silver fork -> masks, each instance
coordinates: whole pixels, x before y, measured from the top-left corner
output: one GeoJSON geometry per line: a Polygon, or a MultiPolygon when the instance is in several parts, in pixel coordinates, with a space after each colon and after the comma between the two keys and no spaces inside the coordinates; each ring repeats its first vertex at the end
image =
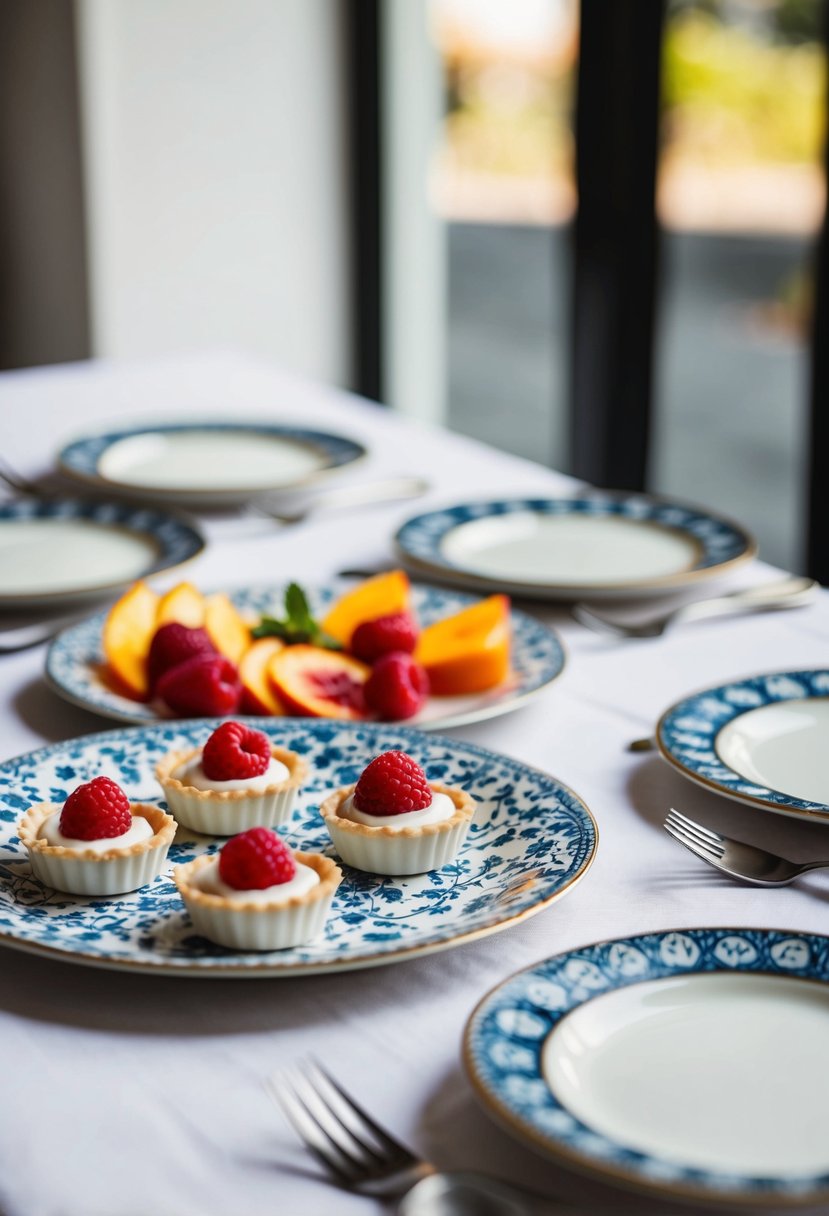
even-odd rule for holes
{"type": "MultiPolygon", "coordinates": [[[[445,1216],[474,1210],[490,1216],[527,1216],[526,1196],[496,1179],[473,1173],[441,1173],[382,1128],[316,1061],[307,1061],[290,1073],[268,1078],[264,1084],[307,1149],[319,1160],[338,1185],[363,1195],[389,1199],[405,1196],[398,1210],[401,1216],[425,1216],[441,1212],[445,1216]]],[[[568,1216],[565,1208],[556,1208],[557,1216],[568,1216]]]]}
{"type": "Polygon", "coordinates": [[[572,607],[572,615],[580,623],[597,632],[621,638],[654,638],[660,636],[677,623],[719,616],[740,615],[792,608],[805,605],[814,599],[818,585],[814,580],[798,576],[791,576],[784,579],[754,587],[684,604],[659,617],[639,623],[627,623],[607,617],[583,604],[577,604],[572,607]]]}
{"type": "Polygon", "coordinates": [[[347,485],[319,491],[298,509],[286,511],[280,508],[278,501],[265,495],[253,500],[249,505],[251,511],[285,525],[293,525],[302,523],[319,512],[352,508],[374,504],[418,498],[427,492],[430,483],[423,478],[414,476],[400,476],[382,480],[347,485]]]}
{"type": "Polygon", "coordinates": [[[765,887],[776,887],[788,885],[801,875],[813,870],[829,867],[829,860],[798,863],[750,844],[713,831],[671,808],[663,826],[672,837],[702,860],[733,877],[750,884],[765,887]]]}

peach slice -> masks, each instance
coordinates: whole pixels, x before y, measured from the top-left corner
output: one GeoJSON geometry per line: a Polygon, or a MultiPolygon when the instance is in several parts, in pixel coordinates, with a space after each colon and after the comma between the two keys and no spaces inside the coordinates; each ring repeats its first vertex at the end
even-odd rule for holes
{"type": "Polygon", "coordinates": [[[103,627],[102,642],[110,673],[129,696],[139,700],[146,700],[149,694],[147,658],[151,641],[155,631],[159,596],[140,580],[130,588],[111,608],[103,627]]]}
{"type": "Polygon", "coordinates": [[[206,597],[204,610],[204,627],[217,650],[223,655],[238,665],[243,655],[251,645],[250,629],[226,594],[218,593],[206,597]]]}
{"type": "Polygon", "coordinates": [[[510,599],[503,595],[495,595],[423,629],[419,637],[414,657],[425,669],[429,677],[431,692],[436,695],[456,695],[483,691],[500,683],[508,675],[510,660],[510,599]]]}
{"type": "Polygon", "coordinates": [[[247,713],[280,716],[286,714],[286,709],[277,695],[268,676],[268,669],[271,659],[284,649],[284,643],[276,637],[265,637],[255,641],[243,655],[239,664],[239,674],[243,685],[242,704],[242,712],[247,713]]]}
{"type": "Polygon", "coordinates": [[[175,621],[190,628],[198,628],[204,626],[205,614],[205,600],[199,590],[187,581],[178,584],[163,595],[158,606],[156,626],[175,621]]]}
{"type": "Polygon", "coordinates": [[[268,665],[268,674],[280,699],[289,713],[300,716],[346,719],[361,719],[367,717],[363,694],[363,686],[371,671],[368,666],[342,653],[309,645],[295,645],[284,648],[271,659],[268,665]]]}
{"type": "Polygon", "coordinates": [[[321,628],[343,645],[348,645],[355,630],[362,623],[384,616],[409,611],[410,587],[408,576],[403,571],[395,570],[368,579],[338,599],[321,623],[321,628]]]}

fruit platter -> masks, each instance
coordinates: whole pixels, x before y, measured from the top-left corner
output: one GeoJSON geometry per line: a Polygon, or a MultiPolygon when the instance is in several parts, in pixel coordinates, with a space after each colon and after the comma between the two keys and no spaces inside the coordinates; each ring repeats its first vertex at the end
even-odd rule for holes
{"type": "Polygon", "coordinates": [[[564,665],[564,651],[556,634],[528,615],[513,609],[507,596],[479,597],[413,583],[397,569],[354,584],[303,588],[294,583],[230,589],[206,594],[186,581],[161,594],[141,580],[128,590],[112,608],[62,632],[51,645],[46,662],[47,681],[62,697],[104,716],[126,722],[149,722],[179,717],[252,715],[408,722],[426,729],[475,721],[509,711],[558,677],[564,665]]]}

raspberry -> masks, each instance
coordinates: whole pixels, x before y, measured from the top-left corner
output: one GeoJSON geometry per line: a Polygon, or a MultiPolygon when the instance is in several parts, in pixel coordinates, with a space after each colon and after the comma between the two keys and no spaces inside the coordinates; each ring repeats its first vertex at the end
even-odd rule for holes
{"type": "Polygon", "coordinates": [[[65,801],[59,820],[60,831],[66,838],[82,840],[94,840],[121,836],[133,825],[129,799],[117,783],[104,776],[100,776],[76,788],[65,801]]]}
{"type": "Polygon", "coordinates": [[[160,678],[155,692],[172,711],[180,716],[225,716],[238,710],[242,688],[237,669],[232,662],[220,655],[197,655],[171,669],[160,678]]]}
{"type": "Polygon", "coordinates": [[[255,827],[236,836],[226,843],[220,852],[218,867],[221,880],[236,890],[257,890],[284,883],[290,880],[296,874],[296,863],[290,849],[274,831],[263,827],[255,827]]]}
{"type": "Polygon", "coordinates": [[[374,759],[363,772],[355,788],[353,797],[354,805],[360,810],[368,814],[387,815],[399,814],[428,807],[432,801],[432,793],[423,770],[409,755],[399,751],[389,751],[374,759]]]}
{"type": "Polygon", "coordinates": [[[387,720],[400,720],[412,717],[422,706],[429,692],[429,681],[425,671],[408,653],[392,652],[381,657],[375,664],[369,677],[364,686],[365,704],[381,718],[387,720]]]}
{"type": "Polygon", "coordinates": [[[418,632],[416,623],[410,613],[402,612],[381,617],[360,624],[352,635],[350,649],[354,656],[363,661],[370,664],[386,653],[396,651],[410,653],[414,651],[417,642],[418,632]]]}
{"type": "Polygon", "coordinates": [[[271,745],[266,735],[237,722],[225,722],[211,734],[203,749],[202,758],[202,767],[205,774],[211,781],[225,781],[255,777],[267,772],[271,757],[271,745]]]}
{"type": "Polygon", "coordinates": [[[148,658],[148,674],[150,688],[153,692],[160,677],[175,666],[199,654],[215,654],[216,650],[206,631],[200,628],[190,628],[177,622],[169,622],[157,629],[151,642],[148,658]]]}

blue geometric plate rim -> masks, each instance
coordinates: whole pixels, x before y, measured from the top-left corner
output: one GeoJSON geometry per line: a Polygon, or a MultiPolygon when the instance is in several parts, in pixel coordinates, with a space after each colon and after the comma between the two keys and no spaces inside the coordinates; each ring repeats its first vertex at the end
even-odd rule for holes
{"type": "Polygon", "coordinates": [[[788,813],[816,821],[829,820],[829,805],[804,799],[752,782],[727,765],[716,752],[716,740],[720,730],[729,722],[749,711],[774,703],[797,699],[826,699],[829,695],[829,669],[821,668],[783,670],[735,678],[687,695],[664,711],[657,724],[655,737],[661,755],[683,775],[706,788],[746,804],[784,814],[788,813]]]}
{"type": "Polygon", "coordinates": [[[692,1167],[629,1147],[578,1120],[554,1095],[541,1074],[541,1051],[549,1034],[572,1010],[607,992],[639,983],[678,975],[747,972],[829,984],[829,937],[797,930],[744,927],[683,927],[607,939],[558,953],[502,980],[480,1000],[468,1018],[463,1037],[463,1064],[477,1098],[492,1117],[520,1140],[580,1171],[635,1190],[658,1192],[665,1197],[761,1207],[799,1205],[829,1200],[829,1173],[799,1177],[760,1177],[692,1167]]]}
{"type": "MultiPolygon", "coordinates": [[[[744,528],[735,522],[697,506],[638,492],[602,490],[571,496],[542,496],[471,500],[419,514],[405,521],[394,536],[394,545],[401,556],[416,566],[482,586],[494,585],[494,579],[466,569],[447,558],[442,549],[445,535],[462,524],[486,517],[526,512],[548,515],[572,514],[597,515],[618,515],[634,521],[653,523],[690,535],[699,547],[699,559],[690,569],[671,574],[643,579],[615,580],[582,589],[585,595],[606,590],[668,589],[702,577],[718,574],[754,556],[757,550],[756,542],[744,528]]],[[[576,589],[576,584],[551,584],[510,578],[509,584],[528,593],[559,590],[566,592],[576,589]]]]}
{"type": "MultiPolygon", "coordinates": [[[[114,430],[109,430],[81,435],[67,442],[58,453],[58,464],[62,471],[85,482],[140,493],[147,488],[159,494],[157,487],[147,487],[105,476],[99,470],[99,463],[105,452],[116,443],[141,435],[160,433],[165,434],[180,434],[188,432],[240,432],[266,435],[273,438],[283,438],[321,453],[327,462],[323,468],[291,483],[274,486],[274,490],[294,488],[316,480],[330,470],[351,464],[365,457],[367,449],[358,441],[336,433],[293,424],[251,420],[208,420],[147,423],[114,430]]],[[[246,486],[240,486],[216,491],[208,487],[165,487],[163,493],[173,498],[202,494],[233,495],[244,493],[246,486]]],[[[257,493],[267,492],[259,487],[257,493]]]]}
{"type": "MultiPolygon", "coordinates": [[[[48,519],[66,520],[78,519],[149,535],[159,548],[159,552],[140,577],[147,577],[182,565],[198,555],[205,548],[205,540],[192,519],[177,512],[142,504],[93,500],[63,495],[55,498],[18,500],[0,503],[0,521],[26,521],[48,519]]],[[[0,603],[10,605],[19,601],[28,603],[58,599],[80,593],[66,589],[55,592],[32,592],[17,594],[0,591],[0,603]]],[[[121,578],[88,588],[90,595],[120,588],[134,579],[121,578]]]]}

